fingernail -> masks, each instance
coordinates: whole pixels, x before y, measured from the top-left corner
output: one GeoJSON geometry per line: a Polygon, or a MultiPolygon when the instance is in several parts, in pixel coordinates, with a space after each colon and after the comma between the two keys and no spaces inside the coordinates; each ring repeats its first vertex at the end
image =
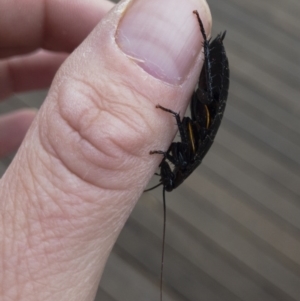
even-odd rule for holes
{"type": "MultiPolygon", "coordinates": [[[[195,16],[192,11],[199,8],[199,1],[177,0],[134,0],[128,7],[120,21],[116,35],[116,42],[125,54],[135,59],[135,62],[148,73],[154,77],[168,83],[176,85],[181,83],[185,80],[196,61],[196,58],[202,47],[202,39],[197,21],[195,16]]],[[[201,15],[201,6],[199,12],[201,15]]]]}

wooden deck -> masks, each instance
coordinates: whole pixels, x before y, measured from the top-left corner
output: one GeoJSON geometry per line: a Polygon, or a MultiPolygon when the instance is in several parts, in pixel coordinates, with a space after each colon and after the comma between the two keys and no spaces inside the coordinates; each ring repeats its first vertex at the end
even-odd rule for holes
{"type": "MultiPolygon", "coordinates": [[[[250,1],[230,0],[208,0],[214,20],[213,35],[227,29],[225,44],[230,63],[231,83],[228,105],[222,125],[214,145],[201,166],[179,189],[167,195],[167,223],[164,286],[164,301],[172,300],[179,301],[195,300],[212,301],[300,301],[300,80],[300,40],[299,36],[300,22],[300,9],[299,0],[254,0],[250,1]]],[[[148,301],[159,300],[159,282],[162,228],[162,189],[143,195],[121,234],[108,263],[96,297],[96,301],[148,301]]],[[[37,91],[33,96],[29,94],[15,96],[0,106],[1,113],[21,106],[38,105],[44,94],[37,91]]],[[[10,159],[6,158],[1,162],[0,171],[3,172],[10,159]]]]}

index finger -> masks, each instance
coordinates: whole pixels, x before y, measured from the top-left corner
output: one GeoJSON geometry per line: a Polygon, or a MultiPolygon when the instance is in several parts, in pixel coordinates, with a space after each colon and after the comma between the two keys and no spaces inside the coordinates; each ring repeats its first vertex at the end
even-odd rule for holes
{"type": "Polygon", "coordinates": [[[65,52],[70,52],[79,45],[100,20],[114,5],[112,2],[105,0],[89,0],[91,1],[81,0],[76,1],[70,0],[43,0],[37,1],[33,0],[21,1],[12,1],[0,0],[0,9],[1,13],[0,24],[0,58],[27,53],[42,48],[49,50],[65,52]]]}

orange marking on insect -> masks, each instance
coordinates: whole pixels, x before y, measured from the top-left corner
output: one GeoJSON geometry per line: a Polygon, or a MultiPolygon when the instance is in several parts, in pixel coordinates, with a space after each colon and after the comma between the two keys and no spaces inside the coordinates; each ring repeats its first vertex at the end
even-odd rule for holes
{"type": "Polygon", "coordinates": [[[210,115],[207,105],[205,105],[205,107],[207,118],[207,122],[206,127],[208,130],[210,123],[210,115]]]}
{"type": "Polygon", "coordinates": [[[193,153],[195,153],[196,149],[195,148],[195,140],[193,134],[193,130],[191,124],[191,122],[188,123],[188,128],[190,139],[191,144],[192,144],[193,153]]]}

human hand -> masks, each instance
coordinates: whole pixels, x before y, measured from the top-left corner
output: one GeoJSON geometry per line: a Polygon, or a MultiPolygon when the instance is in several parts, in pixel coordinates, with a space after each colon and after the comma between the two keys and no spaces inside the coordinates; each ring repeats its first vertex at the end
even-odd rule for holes
{"type": "Polygon", "coordinates": [[[0,19],[0,92],[2,98],[14,92],[42,88],[49,84],[62,62],[68,57],[56,74],[45,102],[32,123],[34,113],[30,111],[14,113],[0,119],[0,143],[2,156],[15,148],[21,141],[31,122],[31,126],[15,158],[0,182],[0,217],[1,221],[0,236],[0,294],[1,300],[93,300],[105,263],[115,241],[132,209],[161,160],[160,156],[150,156],[149,151],[153,149],[167,149],[176,129],[173,118],[154,107],[158,103],[175,111],[184,112],[199,75],[202,62],[201,48],[202,40],[197,21],[192,12],[198,9],[208,34],[210,30],[210,14],[206,2],[199,0],[144,0],[124,1],[105,15],[113,5],[105,1],[49,1],[34,1],[18,2],[18,10],[13,2],[0,0],[1,11],[7,11],[0,19]],[[44,51],[25,57],[10,58],[17,54],[25,54],[41,47],[53,52],[44,51]],[[88,36],[90,31],[102,17],[102,20],[88,36]]]}

